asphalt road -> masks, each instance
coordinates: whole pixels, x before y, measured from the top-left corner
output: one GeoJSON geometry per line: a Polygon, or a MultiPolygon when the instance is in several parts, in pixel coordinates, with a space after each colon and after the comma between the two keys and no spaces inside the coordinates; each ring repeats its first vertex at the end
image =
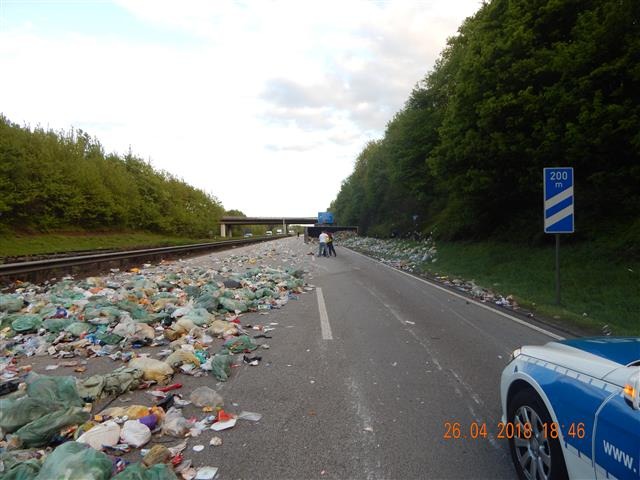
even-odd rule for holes
{"type": "MultiPolygon", "coordinates": [[[[263,414],[259,422],[240,420],[234,428],[221,432],[206,431],[189,441],[184,457],[198,467],[209,465],[219,468],[217,479],[256,478],[281,479],[366,479],[515,478],[505,441],[497,438],[500,418],[499,378],[512,350],[523,344],[542,344],[552,340],[548,335],[337,245],[338,258],[318,258],[308,254],[315,249],[296,237],[270,242],[273,246],[248,246],[191,259],[186,262],[209,266],[227,256],[240,257],[258,249],[274,249],[264,262],[275,266],[293,266],[307,270],[306,280],[317,288],[267,315],[243,314],[242,325],[275,323],[271,339],[259,339],[271,347],[254,352],[264,358],[258,366],[239,365],[228,382],[217,382],[212,376],[192,377],[177,373],[173,381],[182,382],[184,399],[197,385],[209,385],[225,398],[225,408],[232,412],[250,411],[263,414]],[[461,428],[461,439],[445,438],[447,425],[458,421],[461,428]],[[471,439],[475,426],[486,428],[486,438],[471,439]],[[222,437],[224,445],[216,447],[208,445],[213,434],[222,437]],[[200,452],[193,451],[195,444],[206,447],[200,452]]],[[[143,391],[134,391],[114,400],[112,405],[153,404],[151,397],[143,391]]],[[[115,364],[107,357],[90,359],[83,377],[112,370],[115,364]]],[[[70,374],[69,368],[44,371],[45,365],[57,362],[47,357],[30,357],[35,371],[57,375],[70,374]]],[[[206,415],[192,405],[184,408],[186,418],[201,418],[206,415]]],[[[155,434],[152,443],[176,444],[181,440],[155,434]]],[[[132,462],[141,460],[140,451],[134,450],[125,457],[132,462]]],[[[237,269],[247,268],[238,262],[237,269]]]]}
{"type": "MultiPolygon", "coordinates": [[[[303,257],[310,273],[308,281],[320,288],[274,313],[271,319],[279,323],[264,363],[258,368],[246,368],[221,388],[224,396],[242,400],[242,408],[262,412],[263,420],[247,427],[228,432],[223,450],[216,450],[213,464],[220,467],[220,478],[370,478],[374,479],[445,478],[515,478],[505,441],[497,438],[500,418],[499,378],[512,350],[523,344],[544,344],[552,338],[361,255],[338,247],[338,258],[303,257]],[[445,439],[446,424],[460,422],[463,439],[445,439]],[[473,424],[486,427],[487,438],[471,439],[473,424]],[[319,289],[327,314],[322,316],[319,289]]],[[[310,250],[298,239],[284,240],[303,252],[310,250]]]]}

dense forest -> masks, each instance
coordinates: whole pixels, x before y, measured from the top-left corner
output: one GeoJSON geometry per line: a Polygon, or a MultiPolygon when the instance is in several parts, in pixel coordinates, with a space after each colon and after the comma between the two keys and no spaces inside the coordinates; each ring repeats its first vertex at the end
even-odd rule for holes
{"type": "Polygon", "coordinates": [[[540,241],[542,237],[542,169],[551,166],[574,166],[575,177],[576,239],[615,236],[621,247],[637,252],[640,227],[640,3],[636,0],[495,0],[485,3],[474,16],[466,19],[425,78],[417,84],[403,107],[388,124],[383,138],[369,143],[358,156],[353,172],[344,182],[331,208],[341,224],[359,224],[361,232],[381,236],[417,229],[427,232],[435,231],[440,238],[469,240],[499,238],[515,241],[540,241]]]}
{"type": "Polygon", "coordinates": [[[19,126],[0,115],[0,228],[36,232],[70,229],[103,230],[137,230],[194,237],[207,236],[216,231],[215,225],[224,210],[216,199],[166,172],[156,170],[148,163],[130,153],[124,156],[106,154],[98,141],[82,131],[60,132],[46,131],[40,128],[31,129],[19,126]]]}

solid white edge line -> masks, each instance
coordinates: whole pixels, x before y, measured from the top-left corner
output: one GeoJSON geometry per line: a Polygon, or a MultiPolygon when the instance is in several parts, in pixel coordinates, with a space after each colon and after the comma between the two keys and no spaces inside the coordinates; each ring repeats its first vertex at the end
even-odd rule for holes
{"type": "Polygon", "coordinates": [[[316,289],[321,326],[322,338],[325,340],[333,340],[332,333],[325,304],[324,297],[322,292],[322,288],[318,287],[316,289]]]}
{"type": "Polygon", "coordinates": [[[348,248],[349,251],[368,259],[392,270],[424,283],[427,285],[474,304],[487,310],[502,316],[514,322],[529,328],[557,340],[563,340],[566,338],[529,323],[499,310],[495,309],[473,299],[457,293],[434,283],[419,277],[410,274],[401,270],[388,265],[375,259],[356,251],[343,246],[343,248],[348,248]]]}

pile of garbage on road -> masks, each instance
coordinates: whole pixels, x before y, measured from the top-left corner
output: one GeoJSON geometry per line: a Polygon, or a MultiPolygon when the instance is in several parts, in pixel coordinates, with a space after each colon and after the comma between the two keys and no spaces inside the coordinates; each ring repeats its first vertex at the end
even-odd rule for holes
{"type": "Polygon", "coordinates": [[[469,294],[476,299],[485,303],[492,303],[499,306],[509,308],[515,310],[519,309],[519,306],[512,295],[503,296],[483,287],[476,285],[473,280],[469,281],[463,280],[456,278],[451,279],[447,276],[439,276],[435,276],[435,280],[445,285],[465,293],[469,294]]]}
{"type": "Polygon", "coordinates": [[[366,254],[390,266],[411,272],[419,271],[422,263],[437,261],[437,250],[433,239],[429,238],[423,241],[411,241],[395,239],[380,239],[368,237],[358,237],[352,232],[340,232],[335,236],[341,245],[366,254]]]}
{"type": "MultiPolygon", "coordinates": [[[[234,427],[237,421],[259,421],[262,415],[252,412],[229,412],[220,393],[205,385],[183,394],[175,375],[212,376],[218,381],[228,381],[234,366],[259,365],[261,358],[254,351],[270,347],[260,339],[270,339],[277,322],[254,325],[241,323],[243,312],[268,313],[314,288],[305,284],[302,271],[257,266],[259,258],[234,254],[217,263],[216,269],[191,264],[171,263],[123,272],[115,270],[108,276],[78,280],[68,277],[50,285],[20,284],[10,293],[0,293],[0,480],[77,478],[72,473],[83,472],[82,479],[155,480],[183,479],[212,480],[218,468],[209,466],[197,468],[183,454],[188,441],[208,429],[217,432],[234,427]],[[84,373],[94,357],[107,357],[115,364],[112,371],[83,378],[39,374],[23,363],[35,356],[56,360],[44,370],[70,369],[84,373]],[[150,394],[149,405],[108,406],[117,396],[143,388],[150,394]],[[180,409],[191,404],[202,409],[201,418],[186,418],[180,409]],[[140,448],[141,462],[128,462],[121,456],[140,448]],[[166,437],[177,439],[175,445],[167,446],[166,437]]],[[[214,435],[209,445],[220,446],[223,438],[214,435]]],[[[193,451],[201,451],[204,445],[194,445],[193,451]]]]}
{"type": "MultiPolygon", "coordinates": [[[[398,239],[379,239],[367,237],[358,237],[352,232],[340,232],[337,236],[341,244],[356,251],[363,253],[393,267],[413,273],[420,274],[427,273],[424,264],[437,262],[437,251],[435,243],[431,237],[421,241],[410,241],[398,239]]],[[[475,282],[457,278],[451,278],[445,275],[436,275],[433,279],[442,284],[470,295],[482,302],[489,303],[515,310],[520,308],[512,295],[503,296],[489,289],[478,286],[475,282]]]]}

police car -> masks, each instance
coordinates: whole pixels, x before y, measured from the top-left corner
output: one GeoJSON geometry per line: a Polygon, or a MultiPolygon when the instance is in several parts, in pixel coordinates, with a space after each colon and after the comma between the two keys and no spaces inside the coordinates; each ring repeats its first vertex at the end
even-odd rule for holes
{"type": "Polygon", "coordinates": [[[571,339],[551,342],[543,346],[524,346],[514,351],[510,362],[502,373],[501,382],[502,421],[500,425],[501,436],[509,440],[511,455],[520,479],[597,478],[640,479],[640,338],[599,337],[571,339]]]}

